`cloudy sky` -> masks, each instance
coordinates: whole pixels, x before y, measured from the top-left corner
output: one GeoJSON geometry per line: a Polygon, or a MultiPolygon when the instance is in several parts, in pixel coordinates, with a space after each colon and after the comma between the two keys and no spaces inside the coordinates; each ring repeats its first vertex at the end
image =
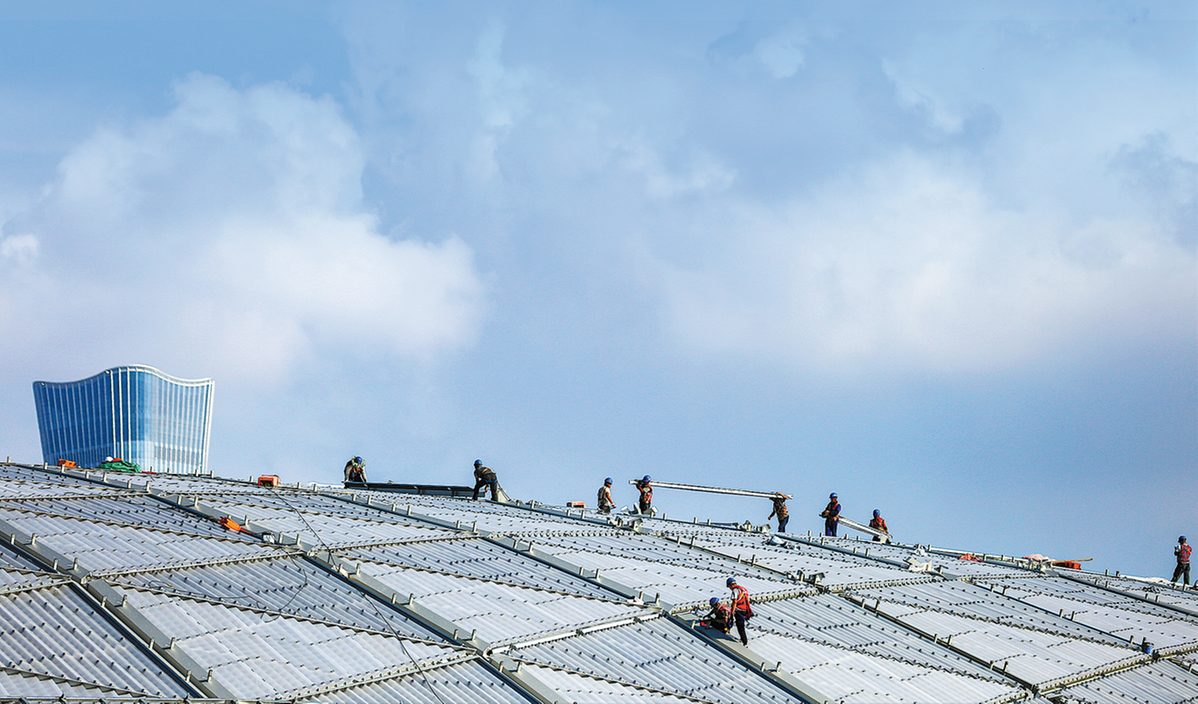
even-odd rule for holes
{"type": "MultiPolygon", "coordinates": [[[[879,507],[899,540],[993,552],[1093,559],[1089,567],[1169,577],[1177,534],[1198,532],[1198,17],[1192,2],[625,2],[261,2],[8,4],[0,13],[0,455],[41,461],[31,382],[76,380],[120,364],[149,364],[177,377],[217,379],[210,466],[223,477],[278,473],[287,481],[336,481],[348,456],[364,455],[371,480],[469,484],[472,460],[483,458],[514,497],[592,502],[604,475],[616,478],[618,501],[631,502],[630,477],[791,492],[792,530],[816,529],[828,491],[839,491],[848,516],[864,521],[879,507]]],[[[656,503],[671,517],[764,521],[768,502],[659,491],[656,503]]]]}

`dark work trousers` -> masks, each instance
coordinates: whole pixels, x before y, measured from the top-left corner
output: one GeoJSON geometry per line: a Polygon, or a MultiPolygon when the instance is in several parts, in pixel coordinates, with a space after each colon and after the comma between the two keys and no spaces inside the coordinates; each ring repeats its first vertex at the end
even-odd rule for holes
{"type": "Polygon", "coordinates": [[[786,533],[786,527],[790,516],[780,516],[778,519],[779,525],[778,532],[786,533]]]}
{"type": "Polygon", "coordinates": [[[1190,583],[1190,563],[1178,563],[1177,565],[1171,581],[1175,583],[1179,577],[1184,577],[1182,583],[1184,587],[1190,583]]]}
{"type": "Polygon", "coordinates": [[[497,501],[497,478],[493,478],[489,479],[478,479],[474,488],[473,499],[477,501],[480,491],[484,487],[489,487],[492,500],[497,501]]]}
{"type": "Polygon", "coordinates": [[[734,615],[735,622],[742,644],[747,646],[748,640],[746,630],[746,620],[745,611],[737,610],[734,615]]]}

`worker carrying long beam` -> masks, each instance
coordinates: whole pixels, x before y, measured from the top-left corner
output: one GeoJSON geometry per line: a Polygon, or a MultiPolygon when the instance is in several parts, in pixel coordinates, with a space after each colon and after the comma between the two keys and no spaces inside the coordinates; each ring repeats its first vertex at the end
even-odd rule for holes
{"type": "Polygon", "coordinates": [[[768,520],[776,515],[778,519],[778,532],[782,533],[786,532],[786,528],[789,518],[789,513],[785,503],[786,499],[786,495],[779,492],[772,498],[773,508],[767,519],[768,520]]]}
{"type": "Polygon", "coordinates": [[[836,537],[839,518],[841,511],[841,506],[838,500],[838,495],[834,492],[829,495],[829,502],[823,512],[819,516],[825,518],[825,527],[824,536],[836,537]]]}
{"type": "MultiPolygon", "coordinates": [[[[870,521],[869,527],[884,534],[889,535],[889,532],[885,521],[882,517],[879,509],[873,509],[873,516],[870,521]]],[[[883,537],[880,535],[875,535],[872,541],[879,542],[883,542],[883,537]]]]}
{"type": "Polygon", "coordinates": [[[638,503],[639,514],[653,514],[652,508],[653,488],[650,475],[644,475],[643,479],[634,481],[639,492],[638,503]]]}

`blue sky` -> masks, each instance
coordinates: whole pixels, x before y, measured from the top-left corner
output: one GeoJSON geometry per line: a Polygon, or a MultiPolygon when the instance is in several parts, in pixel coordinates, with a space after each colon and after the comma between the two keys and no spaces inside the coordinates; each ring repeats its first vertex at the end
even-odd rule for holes
{"type": "MultiPolygon", "coordinates": [[[[863,521],[878,507],[902,541],[993,552],[1093,559],[1092,568],[1168,576],[1177,534],[1198,532],[1198,12],[1191,3],[796,3],[790,2],[168,3],[45,3],[0,9],[0,329],[4,334],[0,416],[5,456],[41,460],[30,382],[75,380],[119,364],[149,364],[175,376],[218,380],[210,464],[225,477],[277,472],[286,481],[335,481],[350,454],[364,455],[372,480],[467,484],[475,457],[494,467],[511,495],[554,503],[592,499],[604,475],[617,478],[617,501],[631,502],[630,477],[791,492],[792,530],[815,529],[828,492],[837,490],[849,516],[863,521]]],[[[764,521],[769,503],[660,491],[656,503],[671,517],[764,521]]]]}

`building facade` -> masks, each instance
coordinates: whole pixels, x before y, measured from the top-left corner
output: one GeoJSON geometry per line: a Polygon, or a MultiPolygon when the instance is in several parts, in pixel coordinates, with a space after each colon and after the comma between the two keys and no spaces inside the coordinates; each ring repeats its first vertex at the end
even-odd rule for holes
{"type": "Polygon", "coordinates": [[[208,474],[208,455],[214,384],[212,379],[191,380],[177,379],[149,366],[133,365],[112,368],[86,379],[69,382],[34,381],[33,387],[44,462],[54,464],[61,459],[75,461],[80,467],[94,467],[109,457],[119,458],[139,464],[144,471],[196,474],[208,474]]]}

